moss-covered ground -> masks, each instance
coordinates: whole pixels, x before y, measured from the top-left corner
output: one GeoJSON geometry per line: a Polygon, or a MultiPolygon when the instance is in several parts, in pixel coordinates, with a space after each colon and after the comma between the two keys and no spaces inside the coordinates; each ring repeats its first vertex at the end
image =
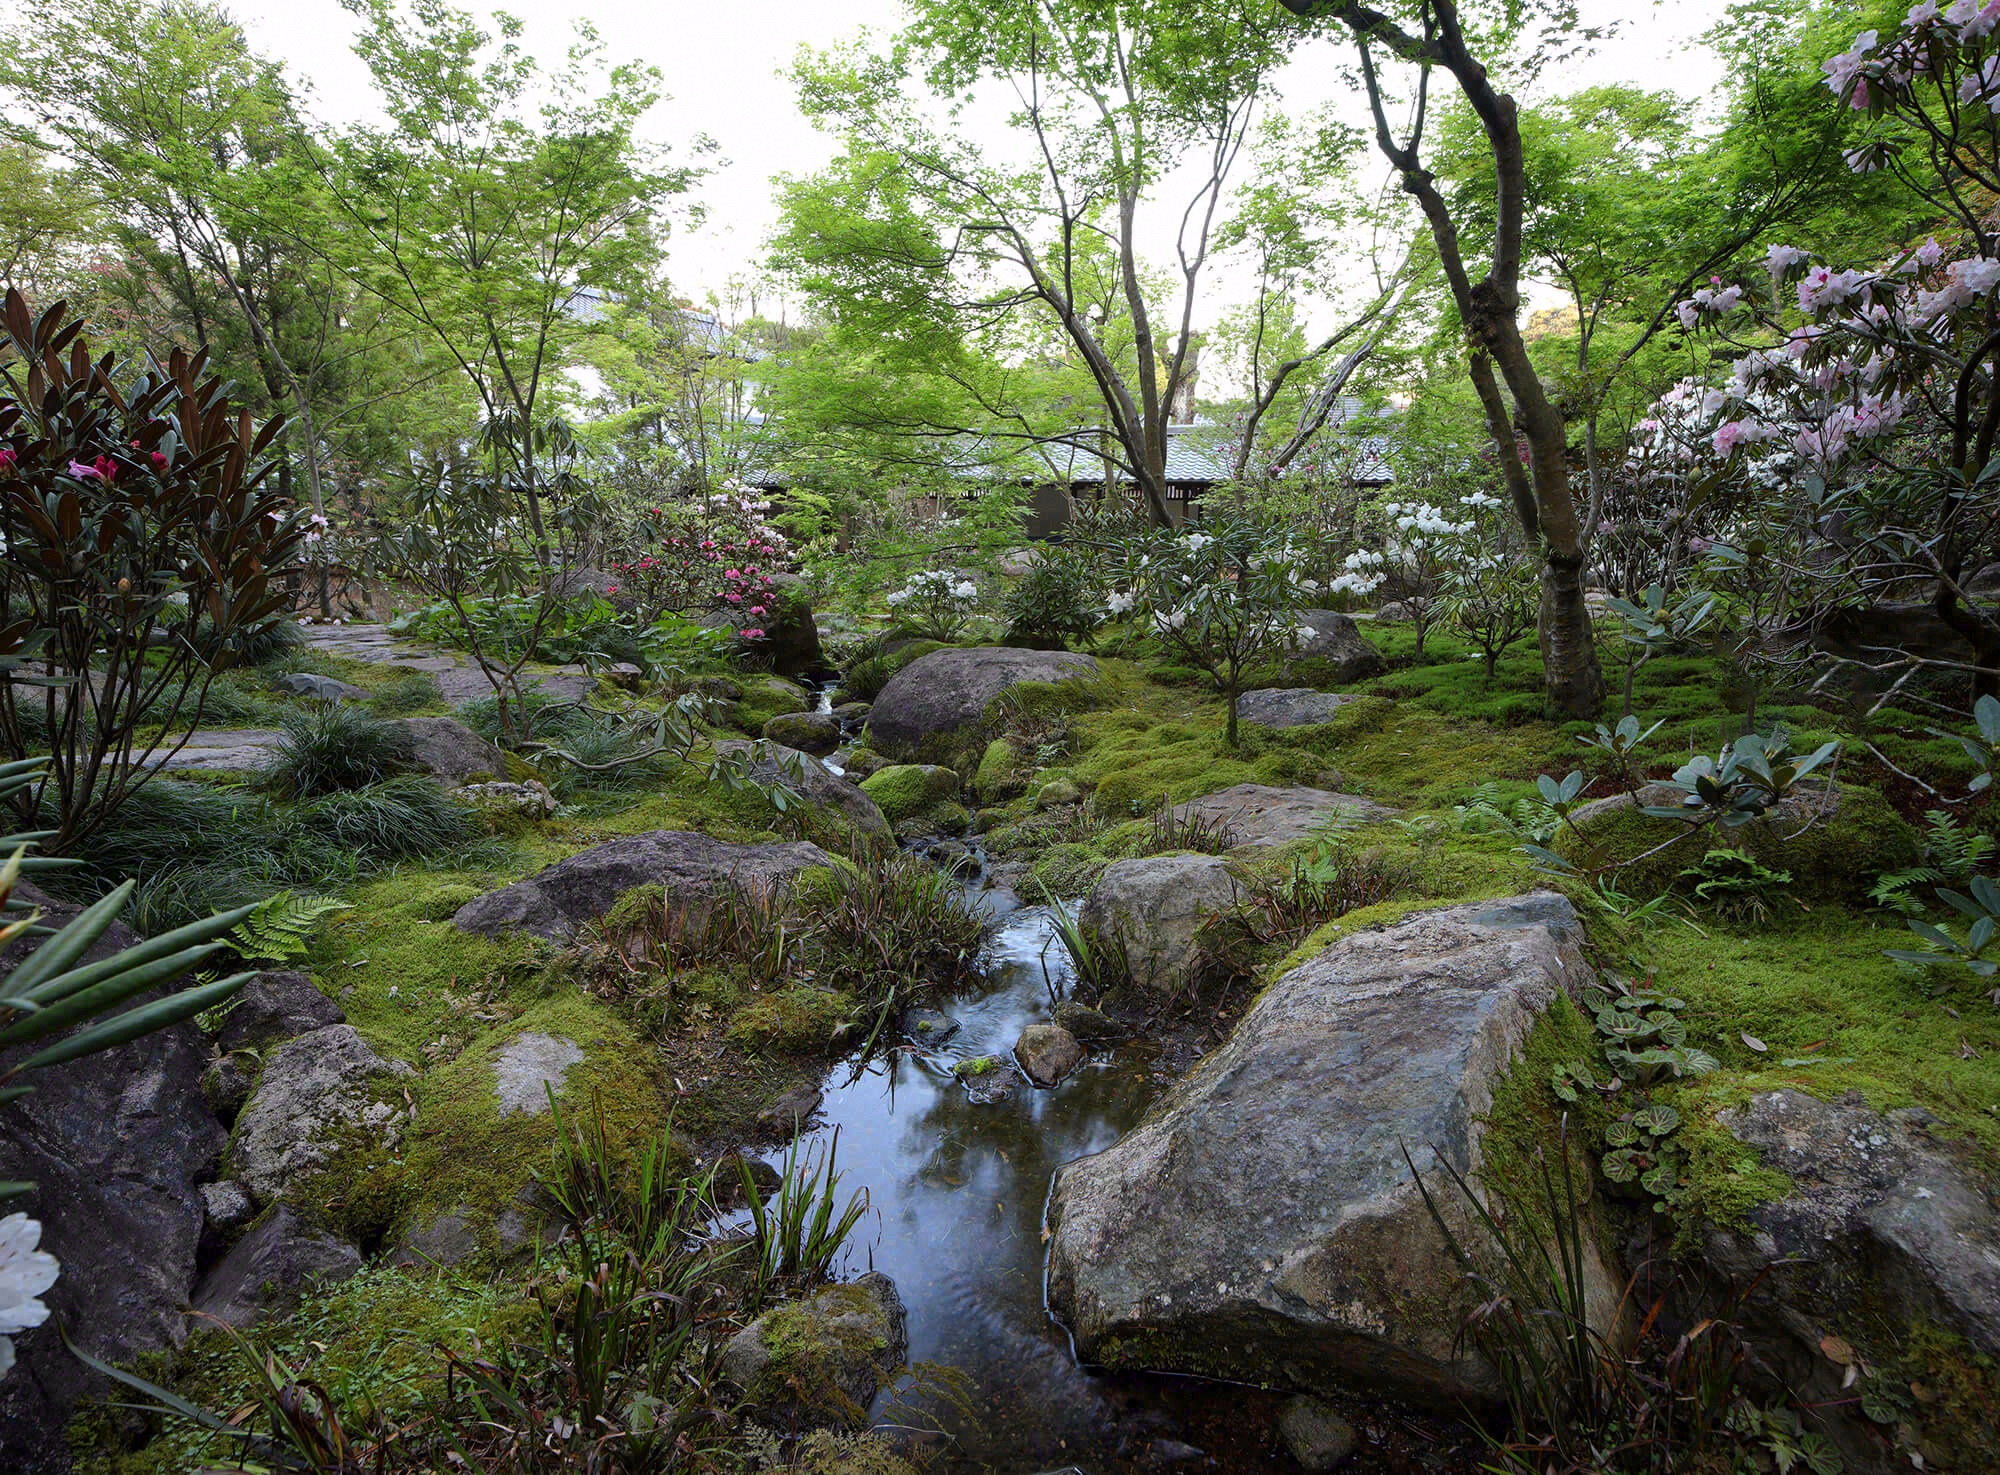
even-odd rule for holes
{"type": "MultiPolygon", "coordinates": [[[[1789,726],[1798,749],[1840,739],[1839,783],[1873,790],[1866,812],[1899,829],[1894,847],[1843,835],[1838,892],[1777,887],[1754,914],[1721,917],[1683,893],[1649,922],[1614,915],[1580,879],[1539,875],[1514,834],[1490,818],[1535,795],[1536,776],[1584,769],[1597,796],[1617,786],[1579,739],[1593,724],[1556,721],[1544,705],[1533,651],[1510,653],[1490,682],[1462,645],[1436,634],[1420,663],[1406,626],[1363,626],[1391,667],[1330,723],[1275,732],[1247,726],[1231,748],[1219,698],[1136,643],[1103,643],[1100,678],[1039,688],[998,710],[958,759],[963,799],[990,855],[1059,895],[1078,896],[1110,860],[1176,846],[1159,828],[1162,807],[1241,783],[1333,787],[1393,806],[1397,817],[1240,861],[1267,876],[1326,846],[1393,878],[1386,896],[1253,952],[1251,990],[1349,930],[1392,921],[1416,907],[1558,885],[1577,900],[1597,963],[1684,998],[1690,1042],[1716,1056],[1720,1068],[1662,1093],[1680,1109],[1689,1171],[1678,1212],[1729,1221],[1777,1185],[1713,1125],[1716,1111],[1784,1085],[1825,1096],[1855,1090],[1877,1107],[1924,1106],[1988,1168],[2000,1168],[2000,1012],[1965,969],[1914,970],[1883,955],[1913,942],[1901,917],[1866,904],[1864,882],[1908,859],[1925,808],[1964,795],[1968,765],[1955,743],[1926,732],[1932,720],[1893,710],[1862,722],[1852,710],[1763,693],[1756,727],[1789,726]]],[[[412,1122],[396,1152],[360,1152],[307,1187],[306,1206],[381,1244],[453,1207],[483,1226],[549,1161],[552,1118],[496,1115],[491,1062],[511,1037],[532,1029],[577,1041],[587,1057],[563,1086],[568,1106],[600,1102],[614,1138],[630,1146],[671,1128],[701,1157],[754,1138],[754,1118],[787,1088],[818,1076],[855,1021],[855,1001],[802,979],[765,974],[738,956],[664,968],[629,962],[611,939],[564,950],[527,938],[495,943],[460,933],[449,918],[468,899],[597,843],[653,829],[694,829],[745,842],[812,833],[813,819],[778,814],[760,796],[713,785],[691,764],[634,784],[581,791],[554,821],[509,826],[475,870],[411,862],[357,881],[302,963],[376,1050],[417,1067],[407,1084],[412,1122]]],[[[446,1277],[375,1268],[258,1333],[341,1399],[375,1396],[424,1361],[416,1349],[499,1332],[523,1311],[519,1289],[480,1260],[446,1277]]],[[[1643,776],[1658,777],[1743,730],[1744,712],[1708,659],[1655,659],[1634,674],[1634,710],[1664,724],[1640,754],[1643,776]]],[[[1550,1070],[1589,1046],[1589,1021],[1565,1008],[1546,1020],[1495,1106],[1491,1136],[1496,1164],[1525,1164],[1563,1110],[1549,1087],[1550,1070]]],[[[215,1337],[198,1337],[172,1369],[179,1387],[223,1405],[242,1395],[243,1377],[215,1337]]],[[[798,699],[760,677],[743,676],[744,694],[717,735],[748,731],[798,699]]],[[[383,693],[398,678],[350,661],[292,657],[383,693]]],[[[1625,648],[1606,635],[1602,649],[1618,712],[1625,648]]],[[[174,1464],[98,1454],[96,1469],[166,1470],[174,1464]]],[[[1600,1131],[1605,1102],[1573,1113],[1578,1137],[1600,1131]]],[[[1971,825],[1995,828],[1985,804],[1956,805],[1971,825]]],[[[239,685],[247,702],[277,698],[247,675],[239,685]]],[[[405,682],[393,702],[422,696],[405,682]]]]}

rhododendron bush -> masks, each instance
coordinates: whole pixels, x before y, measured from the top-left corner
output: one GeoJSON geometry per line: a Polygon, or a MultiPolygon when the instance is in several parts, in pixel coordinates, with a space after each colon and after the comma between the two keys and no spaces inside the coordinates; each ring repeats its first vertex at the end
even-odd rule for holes
{"type": "Polygon", "coordinates": [[[719,611],[729,614],[741,639],[756,640],[765,634],[761,624],[774,613],[778,590],[774,575],[784,571],[787,549],[785,537],[765,520],[770,503],[733,484],[703,498],[649,508],[634,528],[631,539],[642,551],[628,560],[611,562],[610,571],[617,580],[608,593],[647,624],[666,614],[700,614],[719,611]]]}
{"type": "Polygon", "coordinates": [[[2000,609],[1972,589],[1976,571],[2000,558],[2000,391],[2000,245],[1986,208],[2000,187],[2000,4],[1925,2],[1891,36],[1868,30],[1824,65],[1827,87],[1869,121],[1846,161],[1854,171],[1890,170],[1938,212],[1938,231],[1885,259],[1861,264],[1823,261],[1783,241],[1677,304],[1680,321],[1731,359],[1727,373],[1677,384],[1639,426],[1626,476],[1652,517],[1661,565],[1642,572],[1707,582],[1729,597],[1765,660],[1780,659],[1772,634],[1792,633],[1791,662],[1826,664],[1805,637],[1833,622],[1865,631],[1855,650],[1833,660],[1886,675],[1892,692],[1926,669],[1971,670],[1979,690],[1991,689],[2000,670],[2000,609]],[[1923,603],[1962,644],[1960,654],[1898,642],[1870,613],[1885,602],[1923,603]]]}

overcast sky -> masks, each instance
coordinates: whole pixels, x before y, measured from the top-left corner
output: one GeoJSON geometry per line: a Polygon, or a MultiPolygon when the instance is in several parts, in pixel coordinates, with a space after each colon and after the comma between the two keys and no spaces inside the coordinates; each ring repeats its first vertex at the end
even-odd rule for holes
{"type": "MultiPolygon", "coordinates": [[[[800,118],[784,72],[800,45],[825,46],[869,30],[885,36],[897,27],[899,0],[515,0],[505,7],[524,19],[526,44],[539,56],[560,57],[577,17],[587,17],[605,38],[614,59],[640,59],[660,67],[669,98],[647,118],[647,131],[655,140],[677,145],[701,131],[717,139],[727,163],[701,185],[708,223],[672,242],[669,271],[678,289],[697,298],[720,289],[733,274],[755,274],[774,216],[769,182],[775,173],[808,171],[831,156],[831,143],[800,118]]],[[[1586,20],[1624,19],[1623,33],[1556,79],[1562,91],[1611,79],[1702,95],[1720,75],[1715,61],[1695,40],[1717,19],[1725,0],[1582,0],[1586,20]]],[[[355,22],[334,0],[235,0],[234,7],[258,49],[279,58],[314,87],[313,109],[327,121],[346,121],[371,111],[371,91],[365,69],[349,50],[355,22]]],[[[1325,100],[1336,82],[1309,52],[1280,79],[1287,107],[1305,107],[1325,100]]]]}

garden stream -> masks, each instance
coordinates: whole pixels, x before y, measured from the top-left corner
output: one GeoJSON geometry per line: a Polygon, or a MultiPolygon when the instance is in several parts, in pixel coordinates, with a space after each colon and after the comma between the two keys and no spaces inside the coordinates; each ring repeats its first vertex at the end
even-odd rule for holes
{"type": "MultiPolygon", "coordinates": [[[[889,1049],[863,1064],[843,1063],[825,1081],[823,1108],[801,1151],[837,1138],[842,1203],[852,1189],[866,1188],[872,1207],[848,1249],[848,1273],[874,1268],[893,1278],[908,1312],[909,1352],[917,1386],[885,1391],[873,1413],[883,1423],[951,1435],[950,1468],[1010,1475],[1075,1466],[1086,1472],[1296,1469],[1271,1434],[1283,1398],[1268,1392],[1186,1378],[1101,1375],[1078,1366],[1066,1335],[1045,1309],[1043,1215],[1052,1175],[1062,1163],[1111,1147],[1171,1081],[1156,1049],[1142,1040],[1099,1052],[1059,1087],[1040,1091],[1017,1079],[1012,1091],[986,1101],[952,1074],[955,1062],[984,1056],[1005,1064],[1023,1027],[1050,1018],[1050,978],[1060,990],[1070,971],[1046,906],[1022,906],[1010,891],[981,877],[967,888],[992,919],[979,981],[937,1004],[959,1025],[945,1040],[889,1049]]],[[[1363,1436],[1362,1449],[1346,1470],[1380,1472],[1461,1468],[1446,1430],[1386,1408],[1347,1409],[1363,1436]]]]}

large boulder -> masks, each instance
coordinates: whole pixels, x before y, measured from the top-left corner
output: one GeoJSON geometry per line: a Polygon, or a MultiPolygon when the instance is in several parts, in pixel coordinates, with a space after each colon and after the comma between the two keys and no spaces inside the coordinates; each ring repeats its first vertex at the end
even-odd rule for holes
{"type": "Polygon", "coordinates": [[[287,1313],[315,1286],[336,1283],[358,1273],[363,1262],[358,1249],[340,1236],[305,1222],[284,1205],[276,1205],[265,1213],[204,1278],[193,1299],[194,1311],[236,1328],[246,1328],[265,1317],[287,1313]]]}
{"type": "MultiPolygon", "coordinates": [[[[1442,1157],[1463,1174],[1478,1173],[1493,1091],[1540,1015],[1558,994],[1589,982],[1581,927],[1565,898],[1541,892],[1507,901],[1443,908],[1343,939],[1271,985],[1221,1048],[1167,1095],[1147,1121],[1112,1148],[1059,1169],[1051,1194],[1048,1299],[1085,1359],[1120,1368],[1196,1374],[1319,1394],[1359,1387],[1435,1405],[1492,1398],[1498,1391],[1491,1371],[1457,1341],[1466,1283],[1411,1177],[1405,1149],[1427,1174],[1442,1157]]],[[[1609,1275],[1601,1276],[1606,1323],[1616,1300],[1609,1275]]],[[[1439,1201],[1451,1213],[1456,1200],[1438,1174],[1439,1201]]]]}
{"type": "Polygon", "coordinates": [[[1350,683],[1381,675],[1387,668],[1383,657],[1360,633],[1353,618],[1338,612],[1314,609],[1299,611],[1298,622],[1301,629],[1310,629],[1313,633],[1294,648],[1290,663],[1296,667],[1311,661],[1314,674],[1334,685],[1350,683]]]}
{"type": "Polygon", "coordinates": [[[1173,993],[1193,982],[1197,958],[1196,934],[1205,921],[1239,902],[1239,887],[1225,860],[1211,855],[1174,855],[1115,861],[1106,868],[1086,898],[1077,916],[1080,926],[1110,948],[1123,948],[1134,984],[1149,992],[1173,993]]]}
{"type": "Polygon", "coordinates": [[[450,789],[473,783],[507,780],[508,774],[505,757],[500,749],[458,721],[444,717],[408,717],[391,723],[408,738],[412,762],[450,789]]]}
{"type": "Polygon", "coordinates": [[[1270,848],[1305,839],[1338,821],[1371,821],[1389,817],[1396,811],[1357,795],[1309,787],[1277,787],[1246,782],[1181,804],[1174,807],[1174,819],[1182,825],[1196,820],[1205,825],[1225,825],[1232,834],[1234,847],[1270,848]]]}
{"type": "MultiPolygon", "coordinates": [[[[2000,1469],[2000,1429],[1968,1426],[1948,1402],[1913,1400],[1903,1435],[1866,1420],[1854,1403],[1851,1368],[1903,1364],[1902,1330],[1922,1326],[1961,1345],[1949,1360],[1968,1372],[1975,1358],[2000,1358],[2000,1210],[1992,1179],[1963,1143],[1932,1135],[1933,1120],[1919,1108],[1874,1112],[1858,1096],[1825,1102],[1794,1089],[1780,1089],[1718,1114],[1718,1121],[1768,1168],[1789,1176],[1793,1187],[1783,1197],[1753,1207],[1740,1225],[1707,1229],[1703,1257],[1716,1278],[1749,1291],[1734,1319],[1784,1386],[1817,1415],[1854,1472],[1912,1468],[1914,1450],[1934,1469],[2000,1469]]],[[[1931,1381],[1932,1369],[1910,1368],[1920,1382],[1931,1381]]]]}
{"type": "Polygon", "coordinates": [[[1757,820],[1725,830],[1644,814],[1645,808],[1679,808],[1686,792],[1666,782],[1644,784],[1635,794],[1616,795],[1581,806],[1558,834],[1554,849],[1572,862],[1595,864],[1607,859],[1635,861],[1616,872],[1618,887],[1635,895],[1652,897],[1674,886],[1681,870],[1699,863],[1710,848],[1741,849],[1766,866],[1792,874],[1788,894],[1810,903],[1822,900],[1865,901],[1868,887],[1879,873],[1918,864],[1922,847],[1914,831],[1878,792],[1851,784],[1827,785],[1811,779],[1757,820]],[[1677,843],[1668,843],[1679,829],[1688,833],[1677,843]]]}
{"type": "Polygon", "coordinates": [[[898,671],[881,690],[870,711],[868,732],[871,745],[893,757],[933,756],[930,749],[950,744],[981,721],[989,706],[1007,690],[1023,682],[1052,682],[1096,676],[1098,664],[1088,656],[1064,652],[1041,652],[1010,648],[942,648],[915,660],[898,671]]]}
{"type": "Polygon", "coordinates": [[[468,902],[453,917],[459,930],[490,936],[517,931],[565,942],[583,925],[607,914],[622,895],[640,886],[659,885],[674,900],[685,903],[718,897],[727,889],[775,889],[809,867],[833,864],[832,857],[815,845],[801,842],[752,845],[732,844],[696,832],[658,831],[632,836],[589,849],[551,865],[537,875],[468,902]]]}
{"type": "Polygon", "coordinates": [[[1330,722],[1342,706],[1361,699],[1353,695],[1322,692],[1312,688],[1266,688],[1242,692],[1238,704],[1239,719],[1243,722],[1270,728],[1286,728],[1330,722]]]}
{"type": "Polygon", "coordinates": [[[404,1113],[384,1098],[394,1077],[414,1074],[408,1063],[381,1058],[349,1024],[335,1024],[301,1036],[280,1047],[266,1062],[256,1089],[238,1117],[230,1148],[232,1174],[264,1205],[280,1198],[297,1182],[330,1163],[357,1133],[393,1143],[404,1122],[404,1113]]]}
{"type": "MultiPolygon", "coordinates": [[[[204,1214],[199,1184],[214,1177],[226,1136],[200,1091],[208,1050],[191,1021],[28,1076],[32,1093],[0,1107],[0,1179],[34,1182],[32,1194],[5,1207],[30,1214],[43,1225],[41,1247],[61,1262],[61,1277],[42,1298],[51,1311],[51,1323],[14,1337],[18,1364],[0,1383],[0,1469],[24,1475],[70,1470],[64,1427],[76,1402],[101,1382],[62,1347],[52,1324],[58,1317],[87,1352],[121,1364],[180,1345],[186,1336],[183,1309],[193,1283],[204,1214]]],[[[59,928],[77,913],[22,882],[14,895],[43,907],[45,923],[59,928]]],[[[94,962],[138,941],[133,932],[115,923],[85,957],[94,962]]],[[[0,1052],[0,1070],[49,1044],[45,1039],[0,1052]]],[[[0,958],[0,971],[12,971],[31,946],[18,943],[0,958]]]]}
{"type": "Polygon", "coordinates": [[[258,1050],[346,1020],[340,1006],[321,992],[308,975],[294,971],[274,971],[257,974],[237,996],[215,1040],[221,1051],[258,1050]]]}
{"type": "Polygon", "coordinates": [[[798,575],[780,573],[773,576],[772,581],[778,591],[767,615],[759,618],[758,625],[766,631],[760,650],[775,672],[790,678],[823,671],[827,666],[810,600],[798,575]]]}
{"type": "Polygon", "coordinates": [[[907,1350],[905,1310],[892,1280],[876,1271],[851,1283],[824,1287],[810,1296],[764,1313],[725,1345],[720,1364],[721,1376],[739,1392],[754,1420],[784,1432],[823,1428],[858,1430],[869,1424],[868,1410],[884,1380],[901,1369],[907,1350]]]}
{"type": "Polygon", "coordinates": [[[855,782],[830,770],[819,758],[780,744],[765,743],[762,748],[748,741],[726,740],[714,744],[717,755],[748,755],[750,776],[763,784],[783,783],[799,792],[807,801],[831,812],[858,838],[874,841],[891,840],[891,826],[879,807],[855,782]]]}

